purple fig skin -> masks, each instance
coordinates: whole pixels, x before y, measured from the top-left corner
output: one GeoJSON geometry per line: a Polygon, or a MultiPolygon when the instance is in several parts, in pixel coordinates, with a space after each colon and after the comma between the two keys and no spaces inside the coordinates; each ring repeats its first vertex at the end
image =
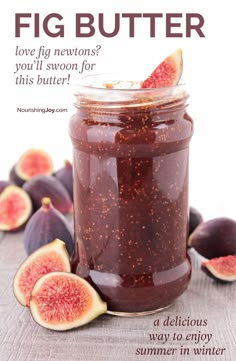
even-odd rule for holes
{"type": "Polygon", "coordinates": [[[63,214],[71,212],[72,208],[72,202],[70,196],[65,188],[58,179],[52,176],[39,175],[33,177],[22,186],[27,191],[31,198],[33,202],[35,209],[41,208],[41,201],[43,197],[48,197],[51,199],[53,206],[63,214]]]}
{"type": "Polygon", "coordinates": [[[195,208],[194,207],[190,207],[189,216],[189,235],[193,232],[198,225],[203,222],[203,218],[199,211],[195,208]]]}
{"type": "Polygon", "coordinates": [[[64,186],[67,190],[70,195],[72,202],[73,200],[73,168],[71,163],[67,160],[66,159],[64,166],[55,172],[54,175],[64,186]]]}
{"type": "Polygon", "coordinates": [[[15,164],[11,169],[9,173],[9,177],[10,181],[20,187],[22,187],[25,182],[24,180],[19,177],[16,173],[15,168],[15,164]]]}
{"type": "Polygon", "coordinates": [[[9,185],[13,184],[12,183],[11,181],[1,180],[0,181],[0,193],[9,185]]]}
{"type": "Polygon", "coordinates": [[[64,242],[67,250],[68,254],[72,257],[74,253],[74,242],[70,225],[64,215],[53,207],[50,198],[44,197],[42,200],[42,207],[36,212],[33,215],[28,222],[25,229],[24,234],[24,243],[25,249],[28,255],[32,254],[35,251],[42,246],[58,238],[64,242]]]}
{"type": "Polygon", "coordinates": [[[194,248],[199,254],[208,259],[232,255],[236,254],[236,221],[231,219],[222,217],[203,222],[197,226],[197,227],[189,237],[189,246],[194,248]]]}

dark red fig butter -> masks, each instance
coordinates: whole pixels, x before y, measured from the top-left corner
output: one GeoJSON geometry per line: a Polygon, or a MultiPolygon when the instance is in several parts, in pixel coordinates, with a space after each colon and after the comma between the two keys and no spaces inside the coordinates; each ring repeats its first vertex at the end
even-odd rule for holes
{"type": "Polygon", "coordinates": [[[192,120],[186,112],[186,103],[188,96],[183,85],[156,89],[140,89],[138,83],[130,82],[115,82],[112,78],[97,76],[89,76],[77,89],[75,105],[77,111],[70,121],[70,134],[74,148],[74,202],[76,243],[79,261],[75,267],[75,272],[89,281],[107,303],[109,312],[116,314],[147,314],[167,307],[184,292],[190,279],[191,267],[186,251],[186,243],[188,232],[188,170],[189,144],[193,129],[192,120]]]}

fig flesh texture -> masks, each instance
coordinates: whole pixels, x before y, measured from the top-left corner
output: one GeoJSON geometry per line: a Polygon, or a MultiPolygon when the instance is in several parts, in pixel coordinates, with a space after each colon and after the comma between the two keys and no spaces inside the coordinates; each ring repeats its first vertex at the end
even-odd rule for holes
{"type": "Polygon", "coordinates": [[[196,208],[192,207],[190,207],[189,216],[189,236],[194,231],[199,224],[203,222],[203,218],[201,214],[196,208]]]}
{"type": "Polygon", "coordinates": [[[12,184],[10,181],[2,180],[0,180],[0,193],[8,186],[12,184]]]}
{"type": "Polygon", "coordinates": [[[43,245],[48,243],[58,238],[64,242],[68,252],[71,257],[74,252],[74,242],[71,228],[69,223],[63,214],[57,210],[55,208],[52,204],[50,198],[44,197],[42,200],[42,204],[41,208],[34,213],[27,224],[24,233],[24,243],[27,254],[31,254],[43,245]]]}
{"type": "Polygon", "coordinates": [[[107,311],[107,305],[100,297],[93,287],[85,280],[74,274],[61,272],[52,272],[40,278],[35,284],[33,288],[30,300],[30,308],[33,319],[40,325],[46,328],[59,331],[67,330],[79,327],[88,323],[107,311]]]}
{"type": "Polygon", "coordinates": [[[177,85],[181,77],[183,68],[182,49],[177,49],[161,62],[155,69],[148,78],[143,81],[140,88],[157,88],[168,87],[177,85]]]}
{"type": "Polygon", "coordinates": [[[9,177],[10,181],[20,187],[22,187],[22,186],[25,182],[24,180],[19,177],[16,173],[15,168],[15,164],[11,169],[9,173],[9,177]]]}
{"type": "Polygon", "coordinates": [[[202,270],[210,276],[217,280],[228,282],[231,282],[236,281],[236,255],[231,255],[223,257],[215,258],[214,258],[205,262],[202,262],[201,266],[202,270]]]}
{"type": "Polygon", "coordinates": [[[9,185],[4,189],[0,195],[0,230],[5,231],[10,231],[17,230],[27,222],[31,215],[32,211],[32,203],[30,198],[28,194],[21,188],[15,185],[9,185]]]}
{"type": "Polygon", "coordinates": [[[39,175],[51,175],[53,171],[53,163],[48,153],[40,149],[29,149],[20,157],[16,164],[15,169],[16,175],[20,178],[25,181],[30,179],[34,176],[39,175]]]}
{"type": "Polygon", "coordinates": [[[208,259],[236,254],[236,222],[229,218],[225,218],[217,218],[204,222],[197,226],[197,227],[190,236],[188,242],[190,247],[193,247],[199,254],[208,259]]]}
{"type": "Polygon", "coordinates": [[[23,187],[29,194],[33,202],[35,209],[41,208],[41,201],[43,197],[48,197],[51,199],[53,206],[63,214],[70,212],[72,209],[72,202],[68,193],[65,188],[58,179],[52,176],[38,175],[40,176],[35,176],[24,184],[23,187]]]}
{"type": "Polygon", "coordinates": [[[56,171],[54,175],[64,186],[67,190],[70,196],[72,201],[73,201],[73,171],[72,164],[67,160],[65,160],[64,165],[65,166],[56,171]]]}
{"type": "Polygon", "coordinates": [[[19,268],[14,278],[13,285],[13,290],[16,298],[20,304],[24,306],[29,307],[29,303],[32,290],[35,283],[39,278],[46,274],[50,272],[56,271],[71,272],[69,256],[66,250],[65,244],[61,240],[57,239],[52,242],[48,244],[43,246],[26,259],[23,263],[19,268]]]}

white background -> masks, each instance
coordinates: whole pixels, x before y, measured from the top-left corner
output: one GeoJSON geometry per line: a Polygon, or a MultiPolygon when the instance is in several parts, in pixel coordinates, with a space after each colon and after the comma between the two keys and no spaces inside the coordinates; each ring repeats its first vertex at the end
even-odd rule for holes
{"type": "MultiPolygon", "coordinates": [[[[14,71],[19,58],[15,56],[15,49],[17,45],[23,48],[38,48],[41,44],[48,48],[94,48],[101,44],[100,54],[95,58],[87,59],[97,63],[93,73],[120,71],[126,69],[134,71],[142,78],[149,74],[161,60],[178,47],[183,48],[184,66],[183,80],[187,84],[190,95],[188,112],[194,120],[195,130],[191,144],[190,157],[190,203],[201,211],[205,219],[220,216],[236,217],[236,174],[235,170],[236,142],[235,89],[236,73],[235,69],[234,2],[227,0],[220,2],[201,0],[192,1],[186,0],[171,1],[165,0],[88,1],[38,1],[21,0],[1,3],[1,40],[1,89],[0,168],[0,179],[7,179],[9,169],[23,152],[31,147],[38,147],[47,150],[51,155],[57,168],[61,166],[65,158],[71,159],[71,145],[68,133],[69,116],[73,113],[73,85],[79,78],[79,74],[73,72],[71,86],[16,86],[14,71]],[[95,17],[99,11],[105,14],[107,27],[112,26],[115,12],[122,13],[134,12],[141,13],[183,13],[183,18],[186,12],[201,13],[206,21],[203,30],[206,37],[202,39],[196,35],[190,38],[165,38],[165,18],[157,20],[156,37],[150,39],[148,22],[141,19],[136,22],[135,38],[128,38],[128,21],[121,20],[120,34],[111,39],[103,38],[98,32],[91,38],[75,38],[75,13],[91,12],[95,17]],[[22,38],[14,38],[14,17],[17,12],[40,13],[41,18],[52,12],[60,13],[64,17],[65,38],[48,38],[42,31],[39,39],[33,37],[33,21],[29,29],[22,29],[22,38]],[[69,113],[57,113],[53,115],[32,113],[17,113],[16,107],[55,107],[69,108],[69,113]]],[[[65,62],[82,60],[77,58],[64,58],[65,62]]],[[[185,33],[185,21],[183,20],[181,30],[185,33]]],[[[26,62],[32,59],[26,58],[26,62]]]]}

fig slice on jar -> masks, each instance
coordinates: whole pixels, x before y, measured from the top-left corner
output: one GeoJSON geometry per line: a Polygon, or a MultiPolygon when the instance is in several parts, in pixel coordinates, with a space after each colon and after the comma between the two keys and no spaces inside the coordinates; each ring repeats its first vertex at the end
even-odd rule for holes
{"type": "Polygon", "coordinates": [[[168,87],[177,85],[181,77],[183,68],[182,49],[178,48],[161,62],[155,69],[142,83],[140,88],[157,88],[168,87]]]}

